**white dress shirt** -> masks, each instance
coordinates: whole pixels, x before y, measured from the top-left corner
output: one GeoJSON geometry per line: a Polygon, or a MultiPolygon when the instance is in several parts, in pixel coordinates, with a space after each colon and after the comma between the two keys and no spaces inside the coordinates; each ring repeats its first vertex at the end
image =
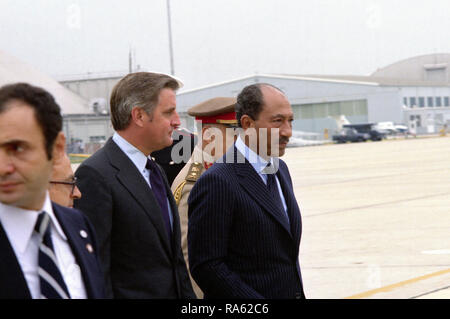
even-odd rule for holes
{"type": "Polygon", "coordinates": [[[49,214],[50,218],[51,236],[60,271],[69,291],[71,298],[76,299],[86,299],[86,292],[80,269],[76,261],[65,235],[54,214],[48,191],[47,193],[43,208],[39,211],[31,211],[0,203],[0,221],[6,233],[20,265],[32,297],[34,300],[40,298],[40,287],[38,271],[38,256],[40,239],[38,234],[34,230],[38,215],[43,211],[49,214]]]}
{"type": "MultiPolygon", "coordinates": [[[[144,178],[144,179],[151,189],[150,179],[151,177],[150,172],[146,167],[147,161],[149,158],[147,157],[139,150],[118,134],[115,132],[112,138],[116,144],[127,156],[133,163],[144,178]]],[[[167,198],[167,202],[171,227],[173,228],[173,219],[172,212],[169,200],[167,198]]]]}
{"type": "MultiPolygon", "coordinates": [[[[269,162],[260,156],[247,146],[243,141],[239,135],[236,140],[235,145],[238,151],[242,153],[252,166],[267,186],[267,174],[262,171],[268,166],[269,162]]],[[[279,192],[286,215],[287,215],[287,207],[286,203],[281,187],[280,183],[277,176],[275,174],[275,179],[277,183],[278,192],[279,192]]],[[[270,162],[273,167],[274,165],[274,159],[270,156],[270,162]]]]}

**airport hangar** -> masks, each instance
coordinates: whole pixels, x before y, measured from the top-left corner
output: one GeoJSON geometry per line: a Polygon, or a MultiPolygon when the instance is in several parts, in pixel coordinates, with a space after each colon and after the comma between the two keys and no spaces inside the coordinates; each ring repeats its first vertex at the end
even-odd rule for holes
{"type": "MultiPolygon", "coordinates": [[[[244,86],[254,83],[269,83],[278,87],[285,92],[293,108],[295,117],[294,130],[317,133],[321,136],[315,138],[322,139],[326,128],[330,137],[338,128],[335,119],[343,115],[352,123],[379,122],[388,121],[405,125],[418,134],[436,134],[445,124],[450,125],[450,53],[418,56],[403,60],[377,70],[369,76],[340,75],[298,75],[276,74],[258,74],[186,91],[181,90],[177,95],[177,109],[181,118],[182,126],[194,131],[194,119],[187,115],[187,109],[207,99],[218,96],[236,96],[244,86]]],[[[102,143],[114,132],[108,123],[109,97],[112,88],[126,72],[112,74],[92,75],[60,80],[60,84],[89,101],[89,110],[98,115],[68,114],[65,118],[65,129],[70,137],[80,139],[87,143],[102,143]]]]}
{"type": "Polygon", "coordinates": [[[186,110],[201,101],[217,96],[236,96],[244,86],[255,83],[269,83],[279,88],[286,94],[293,108],[295,120],[293,126],[294,130],[323,134],[325,129],[330,133],[329,137],[338,130],[337,119],[344,115],[350,123],[374,123],[387,121],[407,125],[411,131],[417,134],[431,134],[439,132],[445,125],[450,126],[450,54],[441,54],[416,57],[395,63],[385,68],[378,70],[369,76],[340,75],[298,75],[276,74],[258,74],[179,93],[177,97],[177,108],[187,128],[192,129],[194,120],[186,115],[186,110]]]}
{"type": "MultiPolygon", "coordinates": [[[[114,133],[110,123],[109,113],[100,108],[96,108],[95,101],[90,101],[85,96],[69,88],[43,72],[28,64],[10,55],[6,52],[0,50],[0,86],[21,82],[27,83],[44,88],[52,94],[57,102],[60,106],[63,117],[63,130],[66,136],[67,150],[71,152],[71,146],[77,141],[81,141],[86,145],[85,152],[91,153],[100,147],[106,136],[110,136],[114,133]]],[[[96,96],[102,96],[103,92],[96,91],[91,93],[96,96]]]]}

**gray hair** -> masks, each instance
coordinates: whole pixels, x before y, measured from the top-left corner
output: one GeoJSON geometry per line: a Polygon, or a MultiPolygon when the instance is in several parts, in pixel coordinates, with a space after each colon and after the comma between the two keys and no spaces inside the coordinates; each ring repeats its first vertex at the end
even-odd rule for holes
{"type": "Polygon", "coordinates": [[[134,106],[140,107],[145,110],[147,114],[151,114],[158,103],[160,93],[162,89],[169,88],[175,91],[179,88],[179,84],[176,79],[164,74],[145,72],[138,72],[129,74],[120,80],[114,87],[112,91],[110,100],[111,116],[112,125],[115,130],[122,130],[128,127],[131,117],[131,112],[134,106]]]}

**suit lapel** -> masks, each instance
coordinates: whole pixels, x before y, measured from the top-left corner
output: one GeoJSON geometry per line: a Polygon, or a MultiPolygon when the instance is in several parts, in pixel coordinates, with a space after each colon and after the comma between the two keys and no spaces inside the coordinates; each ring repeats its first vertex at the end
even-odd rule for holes
{"type": "Polygon", "coordinates": [[[111,138],[104,147],[110,161],[111,165],[115,167],[118,171],[116,175],[119,182],[128,190],[130,194],[143,209],[148,217],[155,226],[163,244],[169,253],[172,251],[171,247],[162,216],[159,206],[155,197],[149,186],[134,164],[113,141],[111,138]]]}
{"type": "Polygon", "coordinates": [[[271,195],[261,178],[250,163],[246,159],[244,163],[236,161],[238,156],[242,156],[238,150],[234,147],[234,151],[239,154],[234,155],[235,163],[237,164],[234,165],[236,174],[240,176],[239,181],[241,185],[247,192],[268,214],[272,215],[277,222],[281,224],[284,229],[291,235],[289,224],[283,211],[279,207],[275,205],[271,199],[271,195]]]}
{"type": "Polygon", "coordinates": [[[0,281],[1,285],[0,294],[0,299],[31,299],[31,295],[27,283],[16,256],[2,225],[0,224],[0,281]]]}
{"type": "Polygon", "coordinates": [[[96,260],[90,256],[92,254],[88,250],[87,245],[93,245],[90,238],[84,238],[79,234],[82,230],[86,231],[87,230],[74,219],[69,218],[70,216],[61,211],[61,208],[52,203],[52,207],[55,215],[68,240],[68,243],[80,268],[88,297],[93,298],[95,295],[93,291],[93,285],[96,282],[92,276],[92,272],[90,270],[97,266],[92,263],[96,260]]]}

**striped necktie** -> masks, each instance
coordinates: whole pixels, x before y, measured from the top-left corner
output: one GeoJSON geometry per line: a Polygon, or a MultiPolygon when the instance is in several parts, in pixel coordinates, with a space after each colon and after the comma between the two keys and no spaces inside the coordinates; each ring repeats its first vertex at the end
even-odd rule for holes
{"type": "Polygon", "coordinates": [[[267,178],[267,187],[272,198],[276,206],[279,207],[284,214],[289,224],[289,217],[283,205],[278,186],[276,179],[276,171],[274,171],[274,166],[272,166],[270,162],[269,163],[265,169],[268,173],[266,174],[267,178]]]}
{"type": "Polygon", "coordinates": [[[36,224],[35,231],[39,234],[41,239],[39,247],[38,260],[38,270],[41,293],[41,299],[71,299],[68,290],[58,266],[51,238],[50,217],[45,211],[39,214],[36,224]]]}

